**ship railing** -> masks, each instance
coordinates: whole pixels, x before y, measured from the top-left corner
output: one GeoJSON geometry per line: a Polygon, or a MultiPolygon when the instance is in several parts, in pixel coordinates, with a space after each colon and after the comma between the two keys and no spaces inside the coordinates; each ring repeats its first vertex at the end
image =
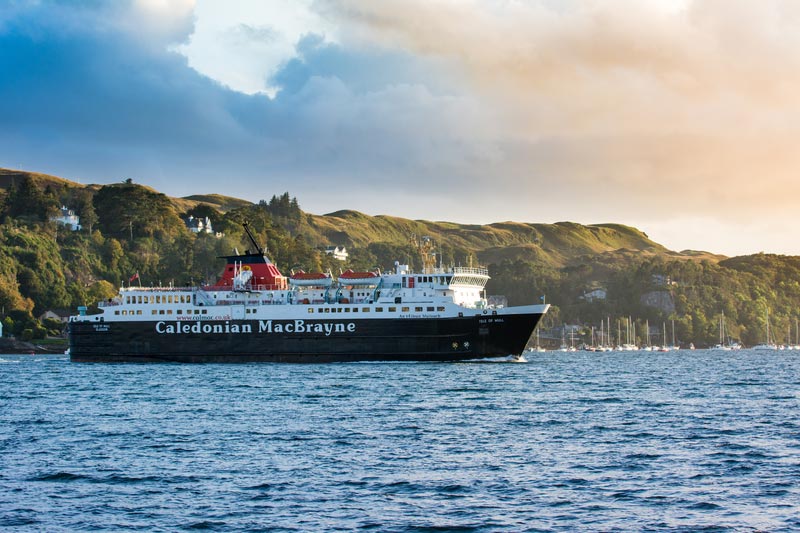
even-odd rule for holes
{"type": "Polygon", "coordinates": [[[253,307],[257,306],[280,305],[285,305],[287,301],[279,299],[257,300],[236,300],[218,299],[209,304],[203,304],[210,307],[217,306],[241,305],[253,307]]]}
{"type": "MultiPolygon", "coordinates": [[[[436,267],[434,268],[425,268],[415,273],[422,274],[466,274],[483,275],[488,276],[488,269],[484,267],[436,267]]],[[[414,274],[414,272],[408,272],[408,274],[414,274]]]]}
{"type": "Polygon", "coordinates": [[[454,274],[466,274],[473,275],[488,276],[488,269],[479,267],[453,267],[452,272],[454,274]]]}
{"type": "Polygon", "coordinates": [[[251,290],[268,291],[274,291],[287,290],[287,285],[267,284],[261,284],[257,285],[248,286],[251,290]]]}
{"type": "Polygon", "coordinates": [[[127,292],[145,292],[149,293],[154,292],[191,292],[195,288],[190,286],[172,287],[135,287],[122,287],[127,292]]]}
{"type": "MultiPolygon", "coordinates": [[[[279,291],[288,290],[287,286],[274,284],[263,284],[253,285],[249,284],[245,286],[245,290],[250,291],[279,291]]],[[[239,290],[230,285],[215,286],[213,285],[202,285],[202,290],[207,292],[216,291],[228,291],[239,290]]]]}

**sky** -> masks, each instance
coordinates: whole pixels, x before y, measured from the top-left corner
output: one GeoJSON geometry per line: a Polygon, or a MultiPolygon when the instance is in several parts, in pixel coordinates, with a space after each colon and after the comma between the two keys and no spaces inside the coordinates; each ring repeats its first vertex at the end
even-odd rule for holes
{"type": "Polygon", "coordinates": [[[319,214],[345,209],[410,218],[468,223],[564,221],[631,224],[672,250],[704,250],[733,256],[761,252],[800,255],[800,239],[795,238],[800,191],[800,2],[793,0],[287,0],[0,0],[0,166],[53,174],[84,183],[113,183],[129,178],[175,197],[216,192],[257,202],[288,190],[306,211],[319,214]]]}

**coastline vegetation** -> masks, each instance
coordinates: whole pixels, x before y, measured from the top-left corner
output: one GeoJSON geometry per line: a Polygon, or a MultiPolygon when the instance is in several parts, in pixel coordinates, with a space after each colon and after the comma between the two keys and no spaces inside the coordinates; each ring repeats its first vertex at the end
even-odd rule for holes
{"type": "Polygon", "coordinates": [[[288,192],[256,203],[217,194],[172,198],[129,180],[109,185],[83,185],[47,175],[0,169],[0,310],[5,332],[26,340],[59,335],[63,327],[59,320],[39,318],[48,310],[72,311],[113,296],[120,285],[129,283],[135,273],[144,285],[195,285],[214,281],[224,263],[217,258],[250,247],[240,224],[246,220],[275,263],[287,275],[291,270],[324,271],[388,269],[397,260],[421,269],[421,260],[411,239],[429,235],[435,243],[438,260],[443,265],[487,265],[491,275],[487,293],[504,295],[510,305],[539,302],[542,296],[553,306],[542,324],[545,329],[573,323],[585,334],[610,318],[613,332],[623,316],[635,319],[640,344],[645,344],[644,324],[649,324],[656,344],[672,340],[657,338],[663,324],[675,325],[675,338],[684,344],[711,345],[719,341],[719,323],[723,312],[728,336],[749,346],[766,341],[766,310],[777,342],[796,344],[797,322],[800,317],[800,257],[760,254],[732,258],[696,251],[673,252],[650,240],[641,230],[618,224],[581,225],[576,223],[532,224],[513,222],[473,225],[369,215],[345,210],[323,215],[306,214],[288,192]],[[81,230],[74,231],[52,220],[64,205],[80,216],[81,230]],[[190,215],[211,220],[215,234],[191,233],[183,221],[190,215]],[[323,252],[327,245],[346,246],[350,258],[342,263],[323,252]]]}

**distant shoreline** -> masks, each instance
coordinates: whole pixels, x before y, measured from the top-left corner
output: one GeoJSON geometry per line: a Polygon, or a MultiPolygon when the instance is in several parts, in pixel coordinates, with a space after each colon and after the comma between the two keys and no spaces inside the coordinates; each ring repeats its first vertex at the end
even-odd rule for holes
{"type": "Polygon", "coordinates": [[[4,337],[0,339],[0,353],[13,354],[25,354],[64,353],[68,346],[68,342],[65,338],[63,341],[59,340],[49,340],[46,346],[39,345],[33,343],[12,338],[4,337]]]}

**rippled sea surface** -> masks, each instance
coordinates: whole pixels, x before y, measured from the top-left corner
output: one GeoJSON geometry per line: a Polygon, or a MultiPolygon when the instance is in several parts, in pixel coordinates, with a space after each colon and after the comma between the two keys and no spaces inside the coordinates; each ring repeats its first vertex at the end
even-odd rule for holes
{"type": "Polygon", "coordinates": [[[0,529],[40,531],[105,530],[440,531],[800,531],[800,352],[707,352],[698,350],[663,353],[530,353],[525,363],[264,365],[75,364],[63,356],[0,356],[0,529]]]}

